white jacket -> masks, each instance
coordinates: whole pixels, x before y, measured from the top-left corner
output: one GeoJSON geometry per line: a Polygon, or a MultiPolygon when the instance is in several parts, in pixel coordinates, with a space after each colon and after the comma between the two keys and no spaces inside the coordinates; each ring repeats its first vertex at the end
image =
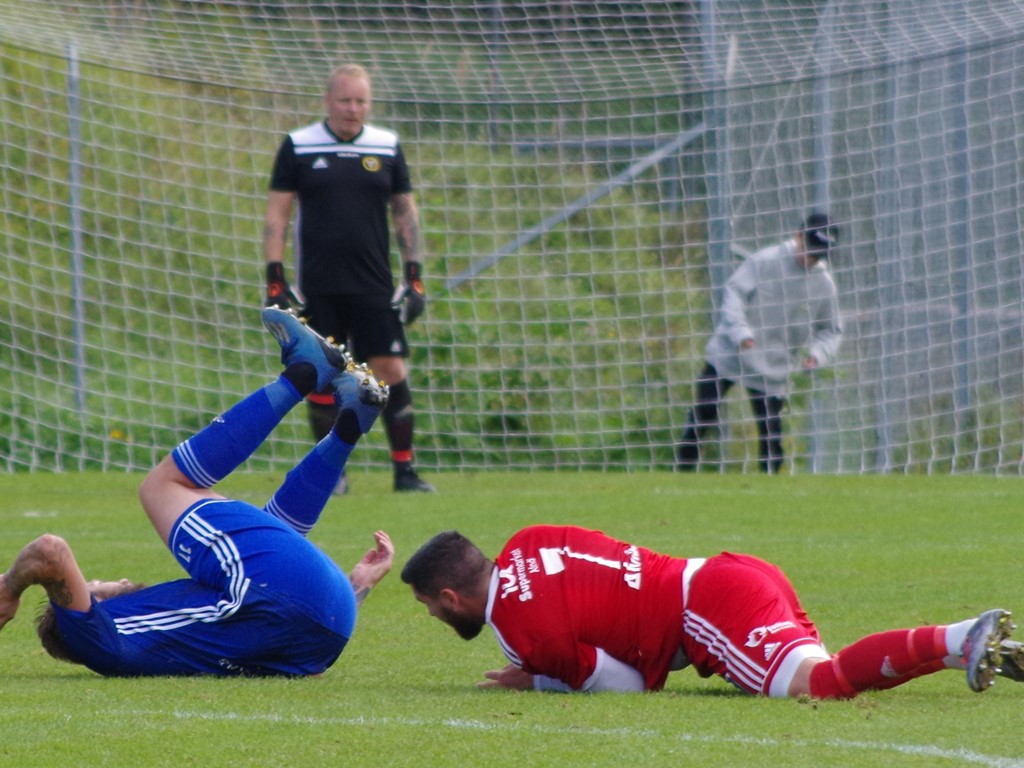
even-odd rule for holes
{"type": "Polygon", "coordinates": [[[785,396],[790,374],[806,354],[815,357],[819,366],[827,366],[834,360],[842,339],[842,328],[836,287],[825,261],[820,261],[807,271],[795,261],[796,241],[792,239],[753,254],[734,272],[725,285],[719,320],[705,351],[705,360],[715,367],[720,376],[769,395],[785,396]],[[747,338],[754,338],[755,344],[750,350],[740,350],[740,343],[747,338]]]}

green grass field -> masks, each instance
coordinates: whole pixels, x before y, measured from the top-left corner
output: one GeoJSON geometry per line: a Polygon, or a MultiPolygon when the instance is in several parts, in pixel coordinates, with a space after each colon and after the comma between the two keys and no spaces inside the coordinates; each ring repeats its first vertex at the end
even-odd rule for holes
{"type": "MultiPolygon", "coordinates": [[[[0,765],[20,768],[68,766],[628,766],[968,766],[1024,768],[1023,687],[1002,679],[982,696],[968,691],[962,673],[945,672],[892,691],[868,694],[848,703],[758,699],[739,694],[719,679],[700,680],[690,670],[673,674],[662,694],[588,696],[476,690],[482,672],[504,663],[490,630],[469,644],[426,614],[394,573],[368,597],[354,638],[339,663],[320,678],[300,680],[170,679],[109,680],[46,657],[36,643],[31,620],[44,594],[37,587],[25,594],[22,613],[0,636],[0,765]]],[[[1000,605],[1024,617],[1022,541],[1024,488],[1019,479],[968,477],[776,477],[653,474],[492,474],[431,476],[440,493],[412,498],[390,494],[387,475],[355,473],[351,494],[332,501],[312,538],[347,568],[370,546],[374,528],[389,530],[398,546],[398,569],[417,546],[439,530],[456,527],[492,553],[520,526],[538,522],[583,524],[658,550],[684,555],[708,555],[724,549],[749,552],[779,563],[788,572],[832,651],[870,632],[915,624],[954,621],[1000,605]]],[[[60,533],[70,541],[87,576],[155,581],[180,575],[145,521],[135,499],[138,474],[6,475],[0,563],[4,568],[23,543],[45,531],[60,533]]],[[[262,504],[276,486],[276,476],[242,473],[223,483],[222,491],[262,504]]]]}

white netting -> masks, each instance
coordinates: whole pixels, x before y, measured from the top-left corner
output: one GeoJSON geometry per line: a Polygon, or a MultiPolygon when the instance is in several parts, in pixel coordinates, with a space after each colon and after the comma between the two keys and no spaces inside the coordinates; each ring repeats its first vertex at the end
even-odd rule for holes
{"type": "MultiPolygon", "coordinates": [[[[427,317],[411,331],[418,464],[423,468],[667,468],[692,394],[718,286],[743,254],[788,236],[811,205],[827,207],[843,228],[843,246],[834,264],[848,333],[836,368],[796,379],[786,426],[791,471],[1022,471],[1024,373],[1021,242],[1024,7],[1008,0],[603,2],[120,2],[0,0],[0,240],[6,276],[0,319],[0,454],[7,469],[144,468],[243,392],[274,375],[273,344],[257,323],[262,293],[261,218],[272,156],[283,134],[318,117],[325,74],[342,60],[363,63],[374,75],[374,122],[398,131],[411,165],[426,236],[427,317]]],[[[719,448],[727,465],[755,468],[753,433],[742,392],[735,394],[719,448]]],[[[260,453],[256,466],[293,461],[310,443],[303,415],[296,414],[260,453]]],[[[385,450],[358,452],[363,465],[384,465],[385,450]]]]}

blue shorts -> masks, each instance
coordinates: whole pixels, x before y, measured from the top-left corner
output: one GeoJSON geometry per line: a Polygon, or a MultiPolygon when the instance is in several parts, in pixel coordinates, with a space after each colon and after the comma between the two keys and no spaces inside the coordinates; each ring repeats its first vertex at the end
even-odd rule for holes
{"type": "Polygon", "coordinates": [[[245,502],[219,499],[198,502],[180,517],[170,533],[170,550],[192,578],[150,586],[137,592],[97,602],[86,613],[57,608],[57,619],[66,645],[73,656],[99,674],[120,676],[213,674],[224,675],[305,675],[322,673],[338,658],[354,629],[356,610],[355,596],[345,574],[324,553],[281,521],[245,502]]]}

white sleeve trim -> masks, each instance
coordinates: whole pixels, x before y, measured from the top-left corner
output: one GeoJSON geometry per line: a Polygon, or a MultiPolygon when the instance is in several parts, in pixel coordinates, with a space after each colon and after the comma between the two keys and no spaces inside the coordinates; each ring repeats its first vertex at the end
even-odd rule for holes
{"type": "MultiPolygon", "coordinates": [[[[592,693],[607,691],[620,692],[641,692],[645,689],[643,676],[638,670],[610,656],[598,647],[595,670],[578,691],[592,693]]],[[[569,692],[576,690],[560,680],[549,676],[535,674],[533,680],[534,690],[569,692]]]]}
{"type": "Polygon", "coordinates": [[[533,686],[535,690],[542,691],[573,692],[572,688],[560,680],[545,675],[535,674],[533,677],[533,686]]]}
{"type": "Polygon", "coordinates": [[[626,692],[641,692],[645,689],[643,676],[639,671],[607,654],[603,649],[598,648],[595,671],[584,684],[581,690],[594,693],[603,691],[626,692]]]}

